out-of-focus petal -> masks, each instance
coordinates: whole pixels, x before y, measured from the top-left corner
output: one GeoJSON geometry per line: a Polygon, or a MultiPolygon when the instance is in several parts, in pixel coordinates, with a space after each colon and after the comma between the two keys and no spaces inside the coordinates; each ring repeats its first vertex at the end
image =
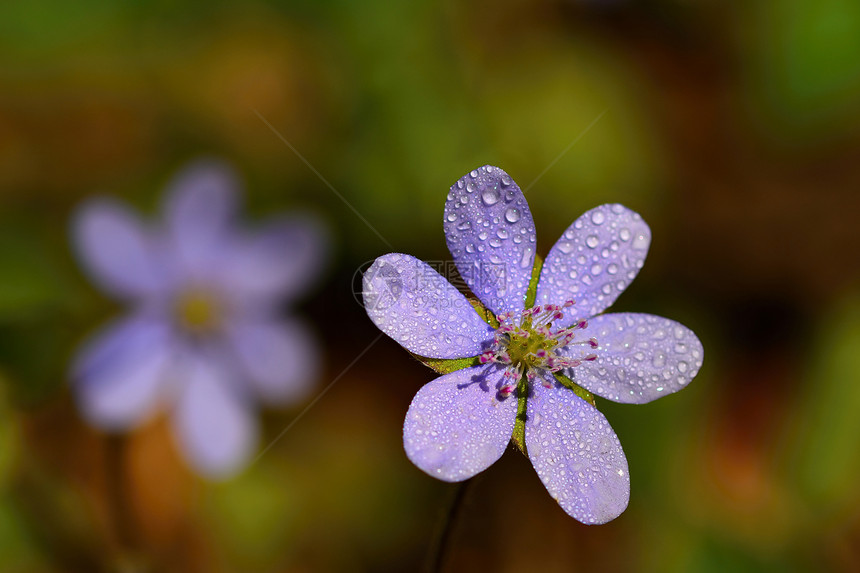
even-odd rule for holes
{"type": "Polygon", "coordinates": [[[230,477],[244,467],[253,453],[258,437],[257,419],[247,392],[242,392],[235,380],[235,373],[218,359],[190,352],[183,356],[181,367],[175,369],[176,401],[172,420],[180,449],[193,467],[204,476],[216,479],[230,477]]]}
{"type": "Polygon", "coordinates": [[[493,337],[493,330],[477,313],[465,297],[444,278],[427,264],[409,255],[392,253],[378,258],[365,273],[363,279],[364,304],[371,319],[382,331],[413,353],[432,358],[457,358],[475,356],[482,352],[484,344],[493,337]]]}
{"type": "Polygon", "coordinates": [[[612,520],[623,512],[629,502],[630,482],[626,458],[618,438],[606,419],[597,409],[580,398],[572,391],[553,381],[550,389],[539,383],[532,385],[533,395],[528,398],[525,434],[527,453],[538,475],[550,494],[568,514],[584,524],[601,524],[612,520]]]}
{"type": "Polygon", "coordinates": [[[288,404],[302,399],[307,395],[319,373],[320,359],[317,345],[306,325],[297,319],[282,321],[254,319],[245,317],[236,320],[228,326],[226,334],[247,379],[253,386],[263,400],[276,404],[288,404]]]}
{"type": "Polygon", "coordinates": [[[692,331],[679,323],[659,316],[635,313],[609,313],[592,318],[582,334],[584,338],[595,337],[599,345],[597,349],[572,346],[567,349],[566,355],[576,358],[585,353],[592,353],[598,356],[594,362],[585,362],[567,372],[576,383],[597,395],[616,402],[642,404],[682,389],[696,376],[703,362],[703,346],[692,331]]]}
{"type": "Polygon", "coordinates": [[[208,279],[213,267],[217,268],[232,237],[234,218],[240,183],[234,171],[225,164],[214,160],[200,160],[181,170],[169,183],[165,197],[164,214],[172,250],[180,270],[191,277],[203,280],[208,279]]]}
{"type": "Polygon", "coordinates": [[[597,207],[585,213],[570,226],[549,252],[542,268],[537,288],[536,304],[562,304],[568,300],[575,300],[575,304],[556,326],[567,326],[579,319],[588,318],[601,312],[611,305],[635,277],[643,265],[651,239],[650,229],[638,214],[619,204],[610,204],[597,207]]]}
{"type": "Polygon", "coordinates": [[[107,292],[119,297],[129,299],[145,297],[161,292],[165,284],[160,252],[150,233],[133,213],[118,201],[105,198],[96,198],[84,203],[75,215],[72,225],[72,235],[77,254],[93,280],[107,292]]]}
{"type": "Polygon", "coordinates": [[[451,187],[445,206],[443,222],[447,243],[459,271],[468,286],[490,310],[497,314],[508,311],[521,312],[524,307],[524,300],[534,263],[536,234],[533,220],[526,200],[518,186],[503,170],[492,166],[484,166],[464,176],[451,187]]]}
{"type": "Polygon", "coordinates": [[[324,226],[317,218],[307,214],[282,217],[265,225],[261,230],[236,239],[224,257],[219,279],[226,287],[230,297],[241,304],[267,304],[275,301],[292,298],[301,294],[316,281],[325,265],[329,248],[328,233],[324,226]]]}
{"type": "Polygon", "coordinates": [[[503,397],[499,394],[503,370],[495,366],[480,366],[459,370],[438,378],[422,387],[414,398],[409,408],[404,425],[404,446],[408,457],[418,467],[433,477],[450,482],[465,480],[484,470],[502,456],[511,438],[517,409],[517,398],[513,395],[503,397]]]}
{"type": "Polygon", "coordinates": [[[147,317],[137,316],[120,320],[106,327],[82,348],[74,365],[72,375],[75,391],[83,416],[92,424],[105,430],[124,430],[135,426],[145,420],[157,406],[171,357],[171,345],[172,339],[169,326],[163,321],[147,317]]]}

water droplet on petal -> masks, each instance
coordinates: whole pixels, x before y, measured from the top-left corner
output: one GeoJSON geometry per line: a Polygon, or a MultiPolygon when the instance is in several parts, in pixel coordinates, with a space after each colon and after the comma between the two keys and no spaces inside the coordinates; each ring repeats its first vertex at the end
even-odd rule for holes
{"type": "Polygon", "coordinates": [[[641,250],[647,248],[648,244],[648,240],[644,233],[640,233],[636,235],[631,246],[635,249],[641,250]]]}
{"type": "Polygon", "coordinates": [[[453,211],[448,213],[447,217],[446,217],[449,222],[452,222],[456,220],[457,218],[457,214],[453,211]]]}
{"type": "Polygon", "coordinates": [[[482,193],[482,199],[485,204],[489,206],[496,204],[500,200],[499,192],[494,188],[487,188],[482,193]]]}
{"type": "Polygon", "coordinates": [[[631,237],[631,233],[629,229],[625,227],[626,228],[622,228],[619,232],[619,236],[622,241],[629,241],[631,237]]]}
{"type": "Polygon", "coordinates": [[[520,219],[521,215],[519,209],[513,207],[506,209],[505,215],[505,219],[510,223],[516,223],[520,219]]]}
{"type": "Polygon", "coordinates": [[[529,247],[524,249],[522,259],[521,257],[520,266],[523,268],[528,268],[533,262],[533,251],[531,247],[529,247]]]}
{"type": "Polygon", "coordinates": [[[504,228],[499,228],[497,231],[497,236],[501,239],[505,239],[509,237],[508,231],[504,228]]]}
{"type": "Polygon", "coordinates": [[[593,248],[597,247],[599,243],[599,238],[595,235],[589,235],[586,240],[586,244],[589,248],[593,248]]]}
{"type": "Polygon", "coordinates": [[[593,212],[591,216],[592,223],[596,225],[601,225],[605,220],[605,216],[603,212],[598,210],[593,212]]]}

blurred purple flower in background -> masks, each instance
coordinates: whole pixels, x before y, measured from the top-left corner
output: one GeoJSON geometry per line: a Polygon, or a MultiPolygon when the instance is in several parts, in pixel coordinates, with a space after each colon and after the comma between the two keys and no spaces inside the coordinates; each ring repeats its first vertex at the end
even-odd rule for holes
{"type": "Polygon", "coordinates": [[[469,173],[452,186],[445,205],[444,228],[447,242],[462,279],[491,313],[487,322],[458,290],[428,265],[406,254],[389,254],[378,258],[364,276],[365,303],[369,316],[379,328],[415,355],[435,359],[474,358],[454,365],[453,370],[421,388],[409,408],[404,427],[404,447],[410,460],[430,475],[446,481],[462,481],[486,469],[502,455],[520,423],[524,449],[548,491],[567,513],[583,523],[604,523],[617,517],[628,505],[630,483],[626,458],[618,439],[604,416],[586,400],[590,393],[621,403],[645,403],[685,387],[702,365],[703,349],[693,332],[676,322],[647,314],[624,313],[600,314],[616,300],[642,267],[650,241],[650,231],[639,215],[620,205],[602,205],[584,214],[567,229],[544,260],[536,286],[530,287],[535,260],[535,227],[524,195],[508,175],[497,167],[485,166],[469,173]]]}
{"type": "Polygon", "coordinates": [[[92,199],[81,207],[73,221],[73,239],[79,257],[95,284],[130,307],[128,315],[103,328],[79,352],[72,369],[73,386],[84,417],[95,426],[110,431],[130,430],[145,421],[162,403],[171,405],[170,417],[180,450],[199,473],[212,478],[227,477],[242,468],[254,451],[258,438],[257,401],[281,406],[303,399],[317,375],[320,360],[314,339],[300,319],[282,317],[278,306],[302,294],[321,273],[326,251],[326,234],[319,222],[302,214],[273,219],[252,233],[237,225],[236,213],[239,184],[233,170],[216,161],[200,161],[182,170],[169,185],[163,207],[163,221],[153,226],[142,223],[123,203],[107,198],[92,199]]]}

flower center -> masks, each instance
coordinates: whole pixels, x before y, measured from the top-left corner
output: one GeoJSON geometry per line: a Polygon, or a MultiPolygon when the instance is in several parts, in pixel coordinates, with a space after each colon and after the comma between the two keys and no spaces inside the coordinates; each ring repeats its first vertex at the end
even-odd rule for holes
{"type": "Polygon", "coordinates": [[[196,288],[192,288],[180,294],[175,303],[175,311],[181,327],[194,334],[207,333],[216,330],[222,322],[222,309],[217,298],[209,291],[196,288]]]}
{"type": "Polygon", "coordinates": [[[505,376],[509,381],[500,390],[502,394],[511,394],[524,374],[529,382],[533,382],[539,374],[543,384],[548,384],[543,372],[554,373],[563,369],[576,367],[584,361],[594,361],[597,357],[593,353],[577,358],[571,358],[563,351],[572,345],[585,345],[595,349],[599,346],[595,338],[576,341],[576,331],[586,328],[588,324],[586,320],[582,320],[569,327],[554,329],[553,322],[564,318],[564,309],[573,306],[574,301],[566,301],[562,306],[549,304],[532,307],[518,314],[511,312],[504,313],[497,316],[500,325],[495,334],[491,347],[479,356],[480,362],[484,364],[493,362],[506,365],[505,376]]]}

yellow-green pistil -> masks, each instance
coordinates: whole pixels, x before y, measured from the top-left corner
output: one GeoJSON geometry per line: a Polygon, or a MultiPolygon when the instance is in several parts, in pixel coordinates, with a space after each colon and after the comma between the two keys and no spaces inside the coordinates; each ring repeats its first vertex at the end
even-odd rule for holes
{"type": "Polygon", "coordinates": [[[203,289],[189,289],[178,297],[175,304],[175,310],[178,322],[183,329],[195,334],[211,332],[218,329],[222,321],[223,310],[217,298],[210,292],[203,289]]]}
{"type": "MultiPolygon", "coordinates": [[[[575,344],[583,344],[597,349],[597,341],[593,338],[587,340],[574,342],[576,331],[587,327],[587,320],[582,320],[569,327],[557,329],[552,328],[553,321],[561,320],[564,316],[563,309],[574,305],[573,301],[568,301],[562,306],[549,304],[536,306],[517,314],[509,312],[498,315],[499,327],[496,331],[492,346],[480,356],[480,363],[496,362],[507,366],[504,375],[506,380],[499,392],[505,396],[513,392],[524,373],[529,382],[534,381],[538,374],[545,372],[551,373],[577,366],[586,360],[595,360],[597,355],[589,354],[580,358],[573,358],[560,354],[561,350],[575,344]]],[[[541,375],[541,382],[546,385],[550,383],[546,376],[541,375]]]]}

